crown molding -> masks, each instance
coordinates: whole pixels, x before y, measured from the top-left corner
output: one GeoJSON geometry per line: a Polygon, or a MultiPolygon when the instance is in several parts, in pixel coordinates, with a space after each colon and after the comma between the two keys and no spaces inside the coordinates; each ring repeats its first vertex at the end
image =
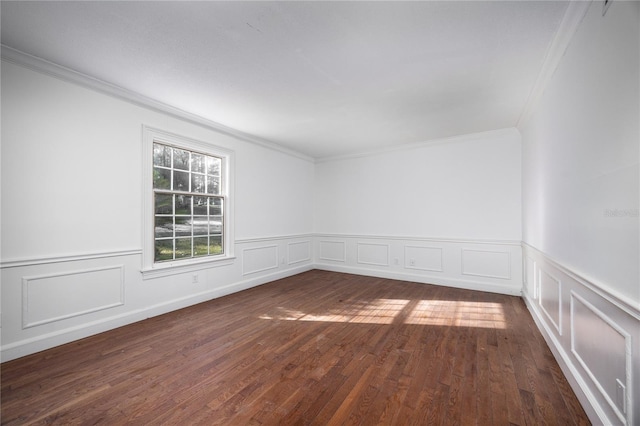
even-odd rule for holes
{"type": "Polygon", "coordinates": [[[314,158],[291,149],[286,148],[276,143],[226,126],[203,117],[180,109],[129,90],[35,56],[12,48],[3,44],[1,44],[1,56],[3,60],[40,73],[96,91],[157,112],[163,113],[205,128],[220,133],[266,148],[273,150],[310,162],[314,162],[314,158]]]}
{"type": "Polygon", "coordinates": [[[532,90],[526,102],[522,112],[518,120],[516,127],[521,130],[531,117],[546,88],[553,76],[570,44],[573,37],[584,18],[588,10],[592,3],[592,0],[587,0],[583,1],[570,1],[566,11],[553,40],[549,46],[544,61],[532,90]]]}
{"type": "Polygon", "coordinates": [[[315,163],[321,163],[352,159],[388,154],[394,152],[413,150],[437,145],[459,143],[467,142],[490,138],[496,138],[512,136],[520,136],[518,129],[514,127],[506,128],[481,132],[459,135],[448,137],[429,140],[421,142],[404,144],[388,147],[363,151],[341,155],[316,158],[315,163]]]}

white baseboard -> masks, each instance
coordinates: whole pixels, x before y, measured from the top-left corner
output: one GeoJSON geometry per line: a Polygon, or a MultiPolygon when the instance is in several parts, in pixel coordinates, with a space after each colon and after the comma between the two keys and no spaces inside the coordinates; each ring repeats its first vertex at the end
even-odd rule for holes
{"type": "Polygon", "coordinates": [[[481,291],[519,296],[521,295],[521,288],[514,286],[505,286],[469,280],[443,278],[439,276],[416,274],[394,271],[385,271],[372,269],[360,268],[352,266],[347,266],[324,264],[314,264],[315,269],[366,276],[429,284],[470,290],[481,291]]]}

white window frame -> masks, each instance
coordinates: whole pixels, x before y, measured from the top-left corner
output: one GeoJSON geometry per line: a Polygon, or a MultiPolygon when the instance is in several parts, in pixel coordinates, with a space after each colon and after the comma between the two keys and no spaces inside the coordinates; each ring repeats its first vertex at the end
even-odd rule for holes
{"type": "Polygon", "coordinates": [[[141,271],[144,279],[190,272],[212,267],[224,266],[232,263],[235,258],[233,229],[234,211],[234,152],[221,147],[147,126],[143,126],[143,168],[143,182],[142,235],[142,267],[141,271]],[[155,236],[153,170],[153,146],[154,142],[172,146],[213,156],[222,159],[221,182],[221,194],[224,198],[223,243],[224,254],[219,255],[169,261],[155,262],[154,240],[155,236]]]}

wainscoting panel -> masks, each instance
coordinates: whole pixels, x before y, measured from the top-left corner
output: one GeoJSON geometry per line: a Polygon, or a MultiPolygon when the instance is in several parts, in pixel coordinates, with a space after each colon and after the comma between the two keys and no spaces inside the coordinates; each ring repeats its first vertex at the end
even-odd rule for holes
{"type": "Polygon", "coordinates": [[[573,354],[621,421],[625,423],[625,414],[631,401],[627,401],[626,389],[632,388],[629,382],[631,375],[631,336],[605,314],[578,295],[572,291],[571,298],[571,345],[573,354]],[[594,335],[598,336],[598,342],[593,339],[594,335]]]}
{"type": "Polygon", "coordinates": [[[510,253],[506,251],[495,251],[468,249],[462,249],[462,274],[490,278],[511,279],[511,264],[510,253]]]}
{"type": "Polygon", "coordinates": [[[560,280],[553,276],[548,272],[544,270],[539,275],[540,277],[539,290],[539,304],[541,308],[550,320],[559,335],[562,335],[562,312],[561,308],[562,298],[562,284],[560,280]]]}
{"type": "Polygon", "coordinates": [[[288,257],[288,264],[294,264],[307,261],[311,262],[311,240],[288,243],[287,247],[288,257]]]}
{"type": "Polygon", "coordinates": [[[527,244],[523,243],[523,254],[526,284],[523,296],[528,308],[591,420],[593,424],[620,425],[639,425],[640,419],[640,310],[637,302],[617,295],[602,284],[591,281],[527,244]]]}
{"type": "Polygon", "coordinates": [[[118,266],[99,268],[89,270],[75,271],[22,278],[23,312],[23,329],[122,305],[124,304],[124,265],[118,266]]]}
{"type": "Polygon", "coordinates": [[[443,271],[443,249],[440,247],[429,247],[406,245],[404,252],[404,267],[408,269],[413,269],[426,271],[441,272],[443,271]]]}
{"type": "Polygon", "coordinates": [[[242,254],[243,264],[243,275],[251,274],[277,268],[278,266],[278,245],[269,245],[260,247],[244,249],[242,254]]]}
{"type": "Polygon", "coordinates": [[[319,243],[319,252],[318,259],[320,260],[336,262],[346,262],[346,250],[344,241],[325,241],[321,240],[319,243]]]}
{"type": "Polygon", "coordinates": [[[240,240],[235,241],[236,258],[224,263],[202,264],[195,269],[142,278],[142,251],[133,249],[100,253],[80,253],[70,256],[55,256],[9,260],[3,259],[0,268],[2,287],[1,309],[2,315],[2,337],[0,357],[3,362],[53,347],[131,323],[313,269],[313,235],[299,234],[240,240]]]}
{"type": "Polygon", "coordinates": [[[333,234],[316,234],[315,238],[317,250],[314,256],[314,264],[316,268],[348,273],[435,284],[508,294],[520,295],[522,290],[522,266],[520,242],[506,241],[468,240],[423,238],[410,238],[399,236],[368,236],[333,234]]]}
{"type": "Polygon", "coordinates": [[[357,263],[362,264],[382,266],[389,266],[389,245],[385,244],[359,243],[357,245],[357,263]]]}

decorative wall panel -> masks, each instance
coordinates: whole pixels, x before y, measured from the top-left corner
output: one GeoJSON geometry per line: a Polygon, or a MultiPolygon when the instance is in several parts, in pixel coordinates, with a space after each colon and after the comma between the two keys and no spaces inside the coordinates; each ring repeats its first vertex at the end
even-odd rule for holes
{"type": "Polygon", "coordinates": [[[511,279],[511,264],[510,253],[505,251],[494,251],[470,249],[462,249],[462,274],[476,276],[492,278],[507,279],[511,279]]]}
{"type": "Polygon", "coordinates": [[[23,328],[28,328],[53,322],[117,306],[124,305],[124,268],[121,264],[117,266],[56,273],[22,278],[23,316],[23,328]]]}
{"type": "Polygon", "coordinates": [[[346,258],[346,251],[345,242],[341,241],[320,241],[320,248],[319,259],[324,260],[341,262],[345,262],[346,258]]]}
{"type": "Polygon", "coordinates": [[[632,402],[627,400],[629,396],[627,390],[632,387],[628,381],[631,377],[631,339],[630,335],[598,309],[577,294],[572,292],[571,297],[571,342],[572,352],[621,421],[626,424],[626,418],[627,406],[632,402]]]}
{"type": "Polygon", "coordinates": [[[383,244],[363,243],[359,242],[357,246],[357,263],[362,264],[385,266],[389,266],[389,245],[383,244]]]}
{"type": "Polygon", "coordinates": [[[277,245],[267,246],[243,249],[243,275],[251,274],[277,268],[278,266],[278,249],[277,245]]]}
{"type": "Polygon", "coordinates": [[[293,264],[311,260],[311,241],[302,241],[300,242],[294,242],[288,244],[288,263],[293,264]]]}
{"type": "Polygon", "coordinates": [[[442,248],[436,247],[426,247],[407,245],[404,250],[404,267],[410,269],[441,272],[443,271],[443,252],[442,248]]]}
{"type": "Polygon", "coordinates": [[[540,276],[540,280],[539,287],[540,291],[539,296],[539,303],[543,311],[551,321],[560,336],[562,334],[562,313],[561,309],[562,297],[562,285],[560,280],[553,276],[549,272],[542,270],[540,276]]]}

